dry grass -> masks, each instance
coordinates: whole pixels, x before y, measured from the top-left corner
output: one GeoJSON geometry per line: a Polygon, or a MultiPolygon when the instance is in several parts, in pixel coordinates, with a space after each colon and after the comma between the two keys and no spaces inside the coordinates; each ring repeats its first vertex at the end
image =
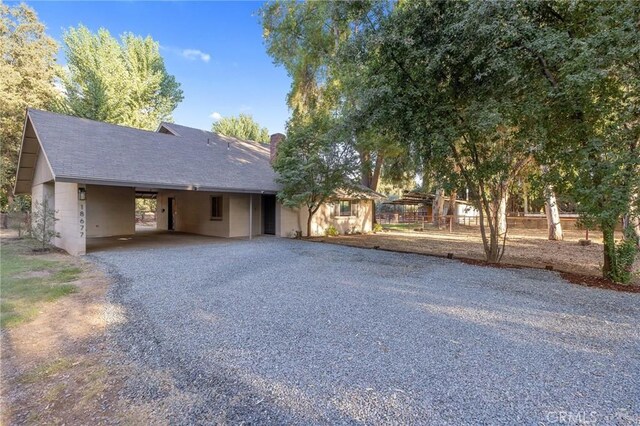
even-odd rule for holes
{"type": "MultiPolygon", "coordinates": [[[[515,265],[542,268],[551,267],[555,270],[597,276],[601,275],[603,256],[602,235],[598,232],[590,231],[591,245],[581,246],[578,241],[585,238],[584,231],[572,230],[564,230],[564,241],[548,241],[546,230],[530,229],[513,229],[509,231],[504,257],[501,262],[515,265]]],[[[377,246],[384,249],[442,256],[452,253],[454,257],[483,260],[484,252],[479,229],[475,227],[456,226],[451,234],[447,228],[441,230],[428,226],[421,232],[409,230],[418,226],[407,226],[407,231],[391,230],[377,234],[344,236],[322,239],[328,242],[370,248],[377,246]]],[[[633,284],[640,284],[640,277],[636,277],[633,284]]]]}
{"type": "Polygon", "coordinates": [[[122,368],[108,366],[104,317],[105,293],[109,283],[106,277],[91,264],[59,252],[33,255],[28,249],[28,243],[23,240],[9,239],[4,234],[2,244],[2,287],[3,309],[7,302],[12,304],[14,316],[2,333],[2,361],[0,395],[3,409],[0,414],[0,424],[112,424],[125,415],[127,409],[119,406],[118,392],[124,373],[122,368]],[[59,292],[60,286],[70,286],[71,292],[59,292]]]}
{"type": "Polygon", "coordinates": [[[52,378],[61,373],[66,371],[74,366],[73,361],[68,358],[60,358],[38,365],[29,371],[26,372],[19,377],[19,382],[23,384],[38,383],[52,378]]]}

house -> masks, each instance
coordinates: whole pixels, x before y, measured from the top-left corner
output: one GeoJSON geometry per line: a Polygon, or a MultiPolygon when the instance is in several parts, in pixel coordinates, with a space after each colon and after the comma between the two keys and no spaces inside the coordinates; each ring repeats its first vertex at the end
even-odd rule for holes
{"type": "MultiPolygon", "coordinates": [[[[246,141],[171,123],[162,123],[156,132],[137,129],[32,109],[27,109],[14,194],[31,194],[33,202],[45,200],[57,213],[55,245],[74,255],[86,254],[87,238],[131,235],[135,233],[135,197],[153,197],[157,199],[157,229],[228,238],[253,236],[268,234],[284,237],[306,233],[306,209],[296,210],[283,207],[275,196],[280,188],[271,164],[283,135],[273,134],[270,145],[246,141]]],[[[371,231],[374,193],[361,195],[345,196],[323,206],[314,217],[312,233],[319,236],[331,224],[343,232],[353,229],[371,231]]]]}

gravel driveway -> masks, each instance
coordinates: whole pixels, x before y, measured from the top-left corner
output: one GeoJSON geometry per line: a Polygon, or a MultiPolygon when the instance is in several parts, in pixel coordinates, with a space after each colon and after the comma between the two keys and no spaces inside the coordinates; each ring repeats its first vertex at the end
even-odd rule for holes
{"type": "Polygon", "coordinates": [[[449,260],[274,238],[260,238],[253,241],[229,241],[190,246],[98,252],[89,257],[108,268],[117,280],[110,296],[113,307],[109,312],[114,350],[138,367],[125,386],[126,404],[143,408],[146,413],[174,424],[212,423],[365,424],[570,424],[590,422],[594,424],[640,424],[640,295],[567,285],[551,271],[481,268],[449,260]]]}

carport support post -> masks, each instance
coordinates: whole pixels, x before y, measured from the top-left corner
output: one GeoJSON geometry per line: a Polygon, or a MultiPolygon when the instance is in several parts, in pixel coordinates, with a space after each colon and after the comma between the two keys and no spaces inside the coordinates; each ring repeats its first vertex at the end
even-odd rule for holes
{"type": "Polygon", "coordinates": [[[248,194],[250,195],[249,210],[249,238],[251,241],[252,237],[252,227],[253,217],[252,219],[253,213],[253,194],[248,194]]]}

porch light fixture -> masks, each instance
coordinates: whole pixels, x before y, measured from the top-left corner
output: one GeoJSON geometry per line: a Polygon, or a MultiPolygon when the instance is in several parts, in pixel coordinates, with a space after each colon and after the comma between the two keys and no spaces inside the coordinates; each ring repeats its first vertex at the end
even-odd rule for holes
{"type": "Polygon", "coordinates": [[[81,201],[85,201],[86,199],[86,189],[84,188],[78,188],[78,199],[81,201]]]}

